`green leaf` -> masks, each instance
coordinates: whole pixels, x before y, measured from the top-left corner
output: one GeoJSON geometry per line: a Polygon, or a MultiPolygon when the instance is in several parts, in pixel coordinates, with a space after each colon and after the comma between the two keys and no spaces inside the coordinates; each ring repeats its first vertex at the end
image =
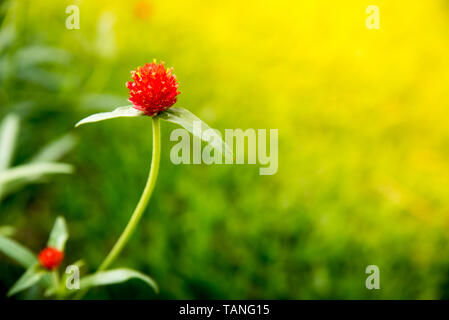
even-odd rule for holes
{"type": "Polygon", "coordinates": [[[64,218],[62,217],[57,217],[56,221],[50,234],[49,239],[47,245],[50,247],[52,247],[62,251],[64,250],[65,244],[68,238],[68,232],[66,223],[64,218]]]}
{"type": "Polygon", "coordinates": [[[11,22],[10,24],[3,26],[0,30],[0,53],[5,49],[11,45],[13,43],[17,36],[17,32],[15,27],[11,22]]]}
{"type": "Polygon", "coordinates": [[[11,164],[16,142],[19,129],[19,124],[20,120],[18,116],[14,114],[10,114],[5,117],[0,126],[0,171],[7,169],[11,164]]]}
{"type": "Polygon", "coordinates": [[[18,64],[20,68],[28,68],[32,66],[47,63],[56,63],[66,65],[70,62],[70,54],[65,50],[57,48],[45,46],[29,46],[23,48],[16,52],[14,57],[18,64]]]}
{"type": "Polygon", "coordinates": [[[46,162],[48,163],[35,163],[18,166],[7,170],[0,173],[0,199],[4,196],[15,191],[28,184],[40,182],[49,175],[54,174],[68,174],[73,172],[73,168],[70,164],[60,163],[46,162]]]}
{"type": "Polygon", "coordinates": [[[29,267],[26,271],[19,279],[11,288],[6,295],[10,296],[14,295],[32,286],[41,280],[48,272],[40,268],[38,264],[36,263],[29,267]]]}
{"type": "Polygon", "coordinates": [[[54,271],[52,273],[48,272],[46,274],[42,279],[41,281],[42,285],[47,289],[44,292],[44,297],[46,297],[47,298],[57,294],[59,288],[56,287],[54,281],[54,275],[52,274],[54,271]]]}
{"type": "Polygon", "coordinates": [[[68,174],[73,172],[73,168],[71,165],[63,163],[46,162],[44,163],[38,163],[28,164],[17,166],[0,173],[0,185],[15,182],[20,182],[21,180],[25,180],[28,183],[32,181],[38,180],[43,177],[50,174],[68,174]]]}
{"type": "Polygon", "coordinates": [[[30,162],[49,162],[56,161],[63,157],[67,153],[76,145],[77,141],[75,137],[71,134],[67,134],[48,144],[35,155],[30,162]]]}
{"type": "Polygon", "coordinates": [[[23,246],[17,242],[11,239],[4,237],[0,237],[0,251],[26,268],[28,268],[33,264],[37,263],[37,259],[35,255],[27,248],[23,246]]]}
{"type": "Polygon", "coordinates": [[[187,130],[200,139],[210,143],[212,147],[223,155],[228,159],[233,159],[233,154],[231,148],[225,143],[221,137],[216,131],[211,129],[208,125],[192,113],[186,109],[177,107],[173,107],[157,115],[159,118],[182,126],[187,130]],[[207,138],[202,135],[208,129],[210,133],[207,138]]]}
{"type": "Polygon", "coordinates": [[[65,79],[63,73],[59,73],[47,71],[43,66],[42,68],[34,66],[34,67],[25,68],[21,68],[19,72],[13,75],[16,79],[24,81],[38,85],[49,90],[58,90],[65,79]]]}
{"type": "Polygon", "coordinates": [[[155,281],[151,278],[137,271],[131,269],[123,268],[119,269],[114,269],[106,271],[96,273],[90,276],[86,276],[81,280],[80,285],[80,289],[84,290],[90,287],[107,285],[120,283],[128,281],[130,279],[135,278],[139,279],[143,281],[150,286],[158,293],[158,287],[155,281]]]}
{"type": "Polygon", "coordinates": [[[3,226],[0,226],[0,236],[7,237],[13,236],[16,231],[16,229],[14,227],[7,225],[3,226]]]}
{"type": "Polygon", "coordinates": [[[136,117],[141,116],[145,113],[136,109],[131,106],[125,106],[123,107],[119,107],[114,110],[110,112],[106,112],[94,114],[83,119],[76,124],[75,127],[77,127],[83,124],[102,121],[105,120],[121,117],[136,117]]]}

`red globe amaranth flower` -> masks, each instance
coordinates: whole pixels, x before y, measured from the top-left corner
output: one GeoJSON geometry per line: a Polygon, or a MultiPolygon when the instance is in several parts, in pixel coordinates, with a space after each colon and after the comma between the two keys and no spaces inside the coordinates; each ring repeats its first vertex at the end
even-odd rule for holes
{"type": "Polygon", "coordinates": [[[173,68],[166,69],[163,62],[159,64],[153,62],[149,64],[146,64],[142,67],[138,67],[137,70],[131,72],[133,81],[126,82],[126,86],[128,87],[130,95],[129,101],[133,103],[135,108],[142,111],[145,115],[154,116],[161,112],[166,110],[172,106],[177,100],[176,96],[180,93],[178,90],[178,84],[176,77],[173,73],[173,68]]]}
{"type": "Polygon", "coordinates": [[[63,252],[51,247],[47,247],[41,251],[38,256],[38,259],[41,265],[45,268],[50,270],[54,269],[58,267],[62,261],[64,257],[64,253],[63,252]]]}

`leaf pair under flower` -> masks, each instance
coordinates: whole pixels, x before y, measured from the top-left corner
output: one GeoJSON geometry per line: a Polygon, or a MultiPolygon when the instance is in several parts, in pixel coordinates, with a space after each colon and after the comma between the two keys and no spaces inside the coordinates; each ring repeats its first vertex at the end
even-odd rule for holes
{"type": "MultiPolygon", "coordinates": [[[[211,144],[212,147],[227,159],[233,159],[232,151],[222,138],[216,131],[212,129],[204,122],[192,113],[186,109],[177,107],[173,107],[154,116],[163,120],[177,124],[183,127],[195,136],[200,139],[211,144]],[[200,130],[195,130],[195,123],[197,123],[200,130]],[[204,131],[208,131],[208,135],[203,135],[204,131]]],[[[94,114],[83,119],[76,124],[75,127],[85,124],[116,118],[125,117],[137,117],[144,116],[145,113],[137,109],[132,105],[129,106],[119,107],[112,111],[94,114]]]]}

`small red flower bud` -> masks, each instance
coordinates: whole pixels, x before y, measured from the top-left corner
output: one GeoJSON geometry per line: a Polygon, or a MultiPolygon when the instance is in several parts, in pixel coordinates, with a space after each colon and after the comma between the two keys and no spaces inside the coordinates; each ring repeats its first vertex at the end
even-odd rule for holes
{"type": "Polygon", "coordinates": [[[129,101],[133,103],[135,108],[142,111],[149,116],[153,116],[168,109],[177,101],[177,96],[180,92],[178,90],[178,83],[176,77],[173,73],[173,68],[166,69],[163,62],[159,64],[153,62],[149,64],[146,64],[142,67],[138,67],[137,70],[131,72],[133,81],[130,81],[126,83],[130,96],[129,101]]]}
{"type": "Polygon", "coordinates": [[[64,257],[64,253],[63,252],[51,247],[47,247],[41,251],[38,256],[38,259],[41,265],[45,268],[50,270],[55,269],[59,266],[62,261],[64,257]]]}

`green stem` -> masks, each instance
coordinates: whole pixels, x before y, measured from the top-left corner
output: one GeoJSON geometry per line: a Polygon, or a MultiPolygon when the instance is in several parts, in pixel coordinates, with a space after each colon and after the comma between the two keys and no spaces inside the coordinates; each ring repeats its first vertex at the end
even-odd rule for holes
{"type": "MultiPolygon", "coordinates": [[[[96,272],[100,272],[106,270],[113,262],[120,253],[130,238],[133,232],[137,226],[147,206],[155,186],[159,169],[161,144],[160,141],[160,123],[158,117],[152,117],[153,131],[153,149],[151,166],[147,182],[145,186],[144,190],[138,203],[126,227],[112,249],[96,272]]],[[[80,293],[74,299],[81,299],[87,292],[87,290],[78,292],[80,293]]]]}
{"type": "Polygon", "coordinates": [[[57,269],[56,269],[52,271],[52,278],[54,290],[54,292],[57,299],[59,296],[60,288],[59,275],[57,269]]]}

